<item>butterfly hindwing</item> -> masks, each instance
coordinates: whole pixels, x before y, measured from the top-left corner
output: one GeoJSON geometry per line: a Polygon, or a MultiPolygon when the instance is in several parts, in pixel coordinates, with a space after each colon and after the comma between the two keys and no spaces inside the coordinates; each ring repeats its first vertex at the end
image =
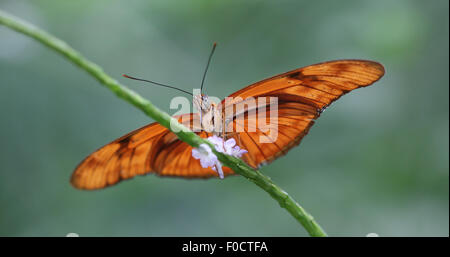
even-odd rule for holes
{"type": "MultiPolygon", "coordinates": [[[[176,135],[158,123],[153,123],[134,131],[102,147],[84,159],[77,167],[73,173],[71,178],[71,182],[74,187],[82,189],[98,189],[115,184],[123,180],[131,178],[137,175],[143,175],[149,173],[153,173],[163,176],[176,176],[188,178],[196,178],[200,177],[204,178],[217,176],[217,173],[210,168],[202,168],[198,160],[196,160],[191,156],[192,147],[177,138],[176,135]]],[[[175,117],[184,125],[192,129],[193,124],[199,124],[194,122],[196,115],[191,113],[175,117]]],[[[227,175],[233,174],[232,170],[224,167],[224,174],[227,175]]],[[[203,131],[197,133],[202,137],[207,137],[211,135],[203,131]]]]}

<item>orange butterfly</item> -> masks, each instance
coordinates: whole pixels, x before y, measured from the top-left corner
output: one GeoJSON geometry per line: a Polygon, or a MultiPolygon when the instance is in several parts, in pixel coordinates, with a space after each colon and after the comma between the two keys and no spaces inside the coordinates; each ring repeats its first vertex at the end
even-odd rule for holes
{"type": "MultiPolygon", "coordinates": [[[[297,146],[326,107],[343,95],[357,88],[368,86],[380,79],[384,74],[384,67],[376,62],[364,60],[336,60],[317,64],[290,71],[258,82],[244,88],[230,95],[236,99],[245,99],[249,97],[278,97],[278,137],[271,143],[261,144],[258,139],[266,133],[258,129],[250,131],[249,127],[250,121],[257,121],[260,109],[253,113],[248,107],[242,114],[245,119],[237,119],[237,114],[226,117],[225,110],[231,106],[223,101],[218,105],[209,102],[207,95],[200,95],[194,96],[194,103],[201,113],[192,113],[176,116],[179,122],[193,130],[201,137],[205,138],[216,135],[228,138],[234,138],[238,146],[249,151],[241,157],[249,165],[255,168],[268,163],[287,153],[292,148],[297,146]],[[209,132],[207,125],[213,123],[216,116],[216,124],[222,124],[221,130],[209,132]],[[224,131],[224,126],[235,131],[240,127],[242,132],[229,133],[224,131]],[[222,120],[217,123],[217,116],[222,120]]],[[[174,176],[186,178],[202,178],[217,177],[217,173],[211,168],[203,168],[198,160],[191,155],[192,147],[178,139],[176,135],[158,123],[152,123],[121,137],[102,147],[84,159],[75,170],[71,178],[71,182],[74,187],[81,189],[99,189],[139,175],[154,173],[161,176],[174,176]]],[[[223,167],[224,176],[235,174],[229,167],[223,167]]],[[[263,112],[271,112],[267,108],[263,108],[263,112]]],[[[231,105],[240,104],[232,100],[231,105]]]]}

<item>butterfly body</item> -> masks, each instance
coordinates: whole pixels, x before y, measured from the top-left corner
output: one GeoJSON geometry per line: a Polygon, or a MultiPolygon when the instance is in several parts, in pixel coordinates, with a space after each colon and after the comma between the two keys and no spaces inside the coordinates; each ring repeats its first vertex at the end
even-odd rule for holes
{"type": "MultiPolygon", "coordinates": [[[[290,71],[255,83],[237,91],[220,103],[211,103],[206,95],[194,95],[193,103],[199,112],[174,116],[179,122],[192,130],[203,138],[214,135],[235,139],[239,147],[249,152],[241,157],[249,165],[255,168],[268,163],[287,153],[290,149],[298,145],[325,108],[343,95],[355,89],[371,85],[384,75],[384,67],[376,62],[364,60],[336,60],[312,65],[290,71]],[[257,99],[255,109],[248,104],[251,99],[257,99]],[[271,108],[275,100],[277,104],[276,110],[271,108]],[[276,136],[273,141],[273,131],[276,136]],[[238,111],[227,112],[231,109],[238,111]],[[260,124],[267,124],[261,128],[260,124]]],[[[153,123],[134,131],[102,147],[84,159],[76,168],[71,179],[72,186],[82,189],[100,189],[139,175],[152,173],[162,176],[173,176],[187,178],[204,178],[217,177],[217,173],[210,168],[203,168],[198,161],[192,157],[192,147],[177,138],[175,134],[158,123],[153,123]]],[[[230,168],[223,167],[224,176],[235,174],[230,168]]]]}
{"type": "Polygon", "coordinates": [[[209,98],[207,95],[203,95],[194,95],[193,100],[193,104],[196,109],[199,110],[201,130],[213,133],[212,135],[223,136],[223,117],[221,109],[219,105],[209,100],[209,98]]]}

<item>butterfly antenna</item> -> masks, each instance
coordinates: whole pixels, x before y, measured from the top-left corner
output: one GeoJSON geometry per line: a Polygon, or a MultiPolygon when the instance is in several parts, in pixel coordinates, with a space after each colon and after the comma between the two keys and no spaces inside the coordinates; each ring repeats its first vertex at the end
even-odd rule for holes
{"type": "Polygon", "coordinates": [[[217,45],[217,43],[215,43],[214,42],[213,47],[209,56],[208,60],[203,76],[201,84],[201,94],[203,91],[203,87],[206,76],[207,71],[212,57],[214,52],[217,45]]]}
{"type": "Polygon", "coordinates": [[[138,78],[126,75],[126,74],[121,75],[126,78],[141,81],[151,83],[156,85],[173,89],[186,93],[192,96],[193,96],[193,94],[189,92],[182,89],[178,88],[168,85],[163,84],[148,80],[138,78]]]}

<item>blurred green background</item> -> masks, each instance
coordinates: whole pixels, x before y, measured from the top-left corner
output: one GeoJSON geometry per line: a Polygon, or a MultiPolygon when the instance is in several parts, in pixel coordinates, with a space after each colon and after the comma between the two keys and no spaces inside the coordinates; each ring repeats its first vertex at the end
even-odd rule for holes
{"type": "MultiPolygon", "coordinates": [[[[359,0],[337,1],[111,1],[0,0],[0,8],[35,24],[66,41],[113,76],[170,113],[169,102],[179,92],[130,81],[120,77],[123,72],[188,89],[199,86],[211,43],[219,42],[206,82],[208,95],[223,97],[251,83],[295,68],[333,59],[352,58],[376,60],[385,65],[386,75],[373,86],[355,91],[335,103],[325,111],[300,146],[262,170],[303,205],[331,236],[364,236],[370,232],[384,236],[449,236],[449,2],[445,0],[423,1],[363,1],[359,0]]],[[[140,111],[116,97],[83,71],[35,41],[0,26],[0,142],[0,236],[64,236],[71,231],[86,236],[306,236],[304,229],[266,193],[240,176],[222,180],[188,180],[150,176],[139,177],[104,190],[89,192],[76,190],[68,184],[71,173],[80,160],[97,148],[122,135],[152,121],[140,111]]]]}

